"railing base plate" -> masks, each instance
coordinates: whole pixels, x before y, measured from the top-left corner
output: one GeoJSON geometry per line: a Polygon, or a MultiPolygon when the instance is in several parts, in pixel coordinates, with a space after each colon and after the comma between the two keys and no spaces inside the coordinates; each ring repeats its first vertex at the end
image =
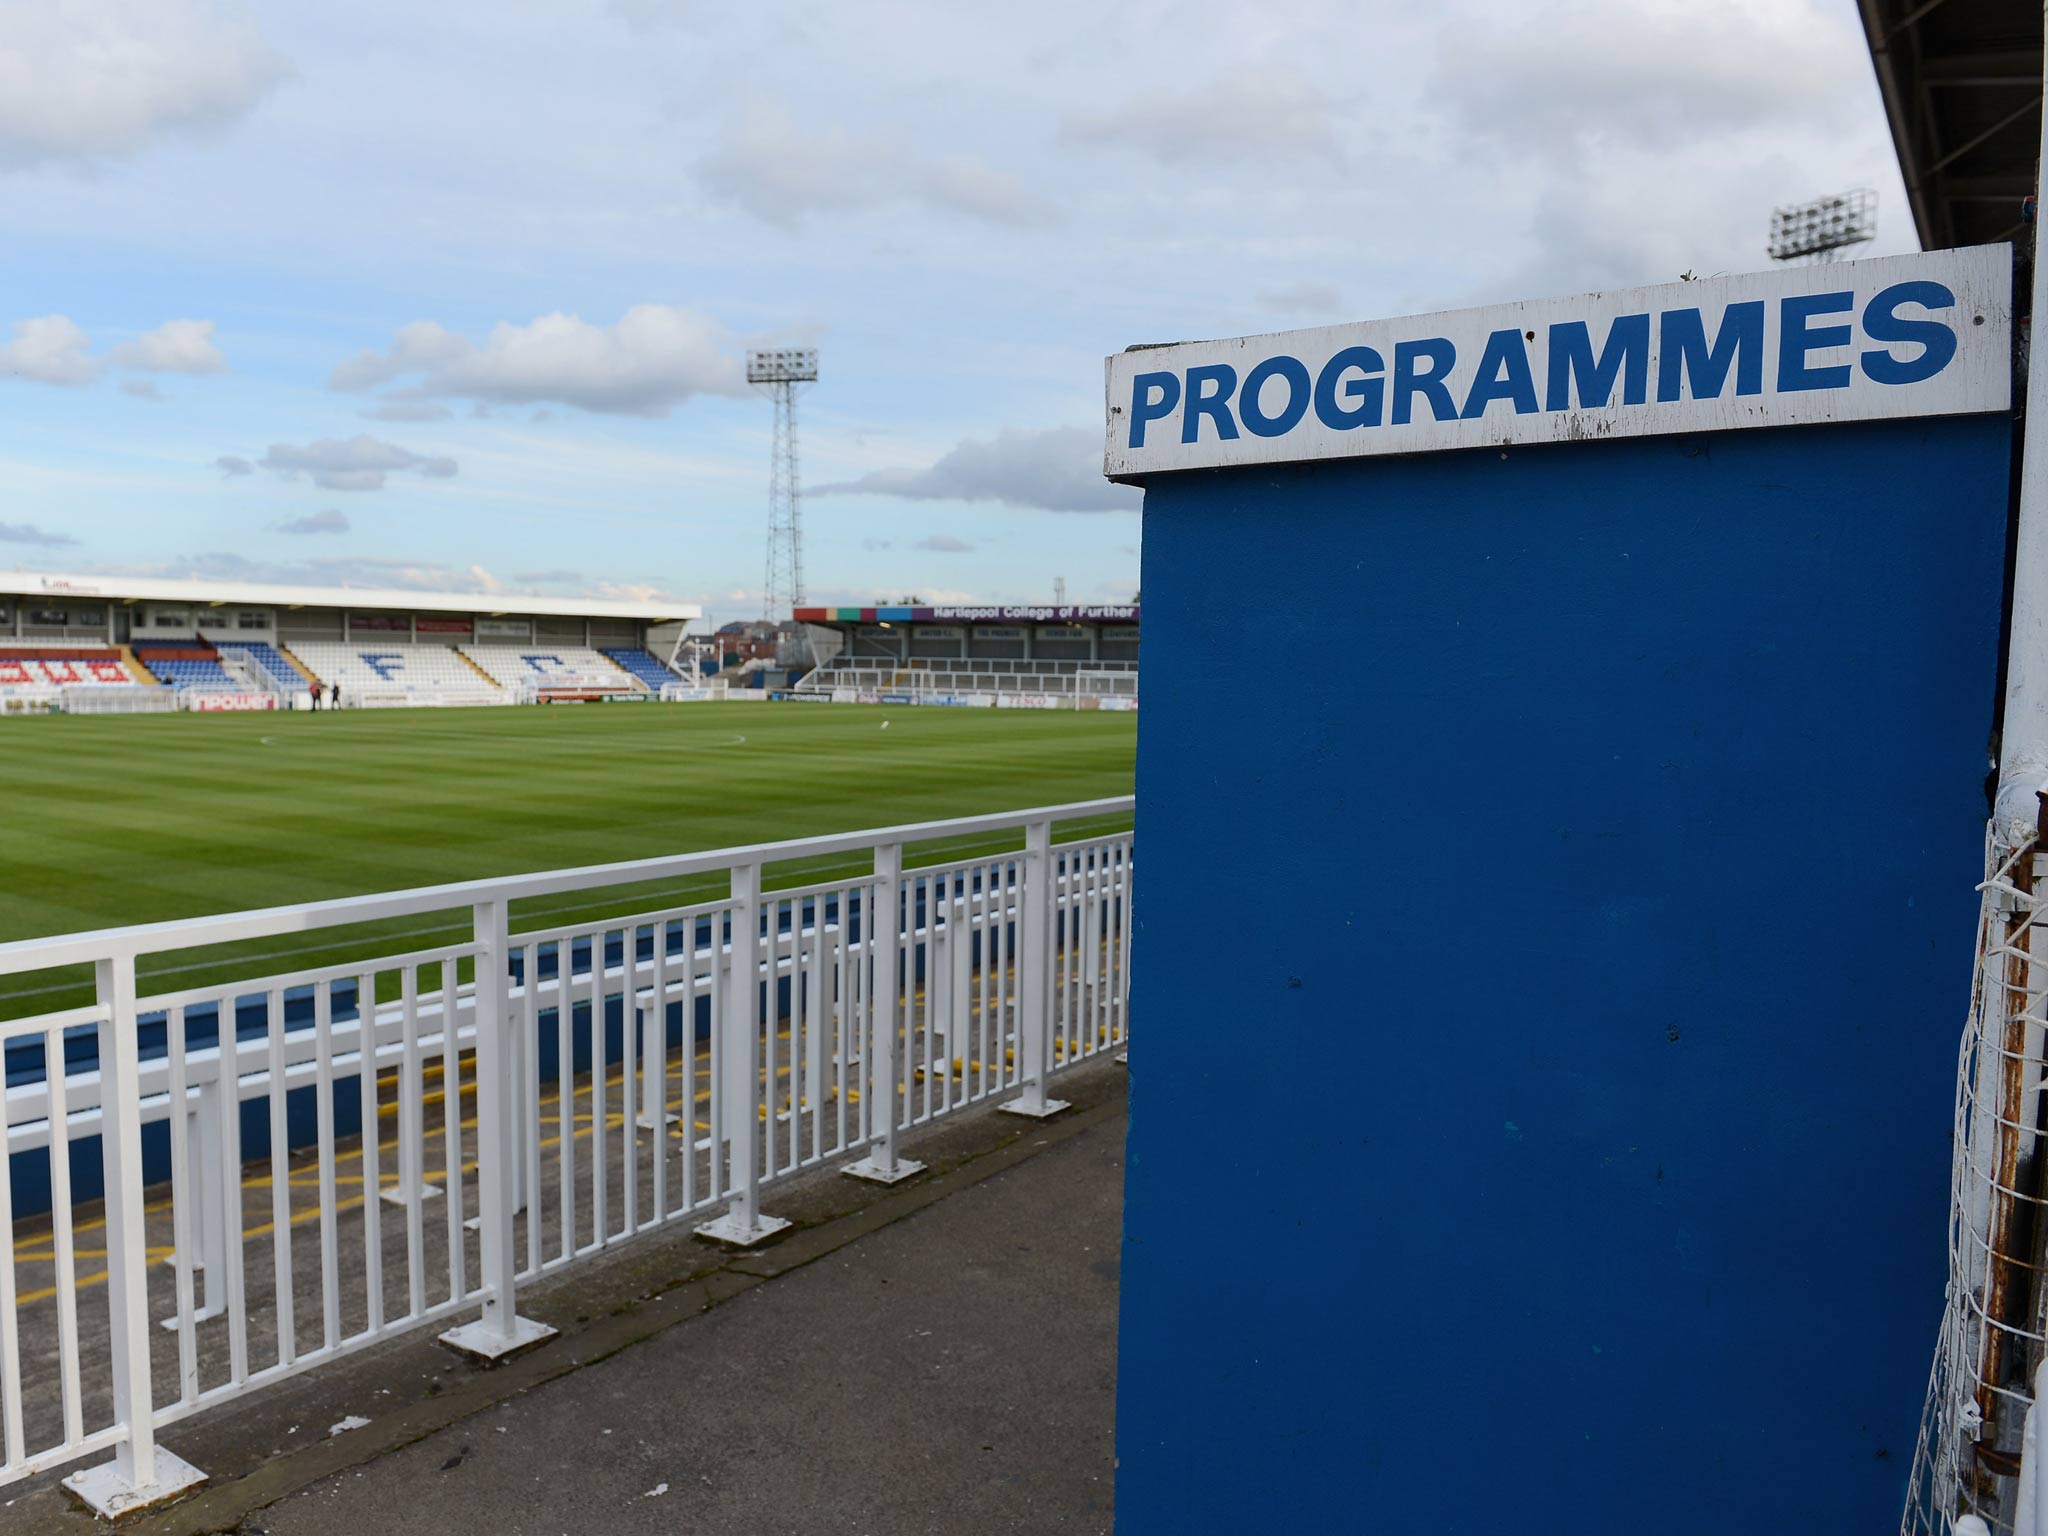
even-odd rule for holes
{"type": "MultiPolygon", "coordinates": [[[[644,1130],[656,1130],[657,1124],[653,1117],[643,1112],[635,1116],[635,1123],[638,1128],[644,1130]]],[[[673,1113],[663,1112],[660,1121],[661,1126],[673,1125],[679,1122],[680,1116],[673,1113]]]]}
{"type": "Polygon", "coordinates": [[[439,1334],[439,1341],[459,1354],[478,1363],[488,1365],[501,1363],[534,1348],[556,1336],[557,1329],[538,1321],[515,1316],[512,1337],[506,1340],[487,1330],[481,1320],[439,1334]]]}
{"type": "MultiPolygon", "coordinates": [[[[390,1188],[380,1192],[380,1198],[384,1203],[400,1208],[406,1207],[409,1199],[402,1188],[390,1188]]],[[[419,1198],[422,1202],[440,1197],[442,1191],[440,1187],[430,1184],[425,1184],[420,1187],[419,1198]]]]}
{"type": "MultiPolygon", "coordinates": [[[[205,1323],[224,1316],[228,1313],[225,1305],[211,1307],[203,1307],[195,1310],[191,1319],[195,1325],[205,1323]]],[[[165,1331],[176,1332],[180,1325],[180,1318],[176,1314],[159,1320],[159,1327],[165,1331]]]]}
{"type": "Polygon", "coordinates": [[[96,1516],[110,1522],[119,1522],[165,1506],[196,1491],[208,1481],[207,1475],[158,1444],[155,1450],[155,1479],[151,1485],[138,1489],[121,1480],[112,1461],[76,1473],[62,1480],[65,1489],[96,1516]]]}
{"type": "Polygon", "coordinates": [[[1128,1052],[1120,1052],[1113,1059],[1116,1064],[1127,1066],[1129,1061],[1128,1052]]]}
{"type": "Polygon", "coordinates": [[[1020,1098],[999,1105],[1001,1112],[1037,1119],[1048,1119],[1071,1107],[1069,1101],[1047,1099],[1037,1106],[1030,1105],[1025,1099],[1020,1098]]]}
{"type": "Polygon", "coordinates": [[[698,1237],[727,1247],[742,1248],[757,1246],[789,1228],[791,1224],[788,1220],[760,1214],[751,1230],[729,1212],[715,1220],[698,1225],[693,1229],[698,1237]]]}
{"type": "Polygon", "coordinates": [[[880,1167],[870,1155],[845,1166],[840,1171],[847,1176],[882,1185],[891,1185],[904,1181],[925,1171],[927,1166],[924,1162],[898,1158],[892,1168],[880,1167]]]}

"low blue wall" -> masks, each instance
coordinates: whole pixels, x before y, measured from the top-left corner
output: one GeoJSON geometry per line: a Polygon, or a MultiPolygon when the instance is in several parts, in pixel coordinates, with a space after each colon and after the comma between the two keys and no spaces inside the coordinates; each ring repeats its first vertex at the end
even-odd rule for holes
{"type": "MultiPolygon", "coordinates": [[[[38,1216],[51,1208],[49,1155],[40,1149],[13,1155],[9,1174],[16,1216],[38,1216]]],[[[103,1194],[103,1159],[99,1135],[77,1136],[69,1146],[74,1201],[95,1200],[103,1194]]],[[[287,1092],[287,1143],[292,1150],[317,1145],[317,1087],[310,1085],[287,1092]]],[[[13,1042],[4,1053],[6,1080],[10,1086],[41,1081],[46,1069],[44,1044],[38,1039],[13,1042]]],[[[268,1157],[271,1144],[268,1099],[255,1099],[242,1105],[242,1151],[246,1161],[268,1157]]],[[[360,1089],[354,1072],[334,1078],[334,1121],[337,1136],[354,1136],[360,1129],[360,1089]]],[[[170,1177],[169,1123],[161,1121],[143,1127],[144,1178],[152,1184],[170,1177]]],[[[270,1029],[268,997],[256,995],[234,1001],[234,1031],[239,1041],[263,1040],[270,1029]]],[[[537,1043],[538,1072],[545,1084],[557,1081],[560,1050],[557,1009],[541,1010],[537,1043]]],[[[63,1044],[67,1071],[74,1074],[98,1070],[98,1027],[84,1026],[68,1033],[63,1044]]],[[[288,990],[281,999],[286,1030],[296,1036],[312,1028],[315,1004],[311,987],[288,990]]],[[[218,1042],[219,1011],[210,1005],[187,1010],[187,1049],[211,1048],[218,1042]]],[[[578,1001],[572,1014],[572,1073],[588,1072],[592,1058],[588,1001],[578,1001]]],[[[158,1012],[137,1021],[143,1061],[162,1060],[167,1050],[167,1018],[158,1012]]],[[[605,1060],[617,1064],[623,1053],[623,1005],[615,995],[605,1005],[605,1060]]],[[[331,1014],[335,1024],[354,1024],[357,984],[343,979],[331,987],[331,1014]]],[[[700,1044],[710,1038],[710,998],[700,996],[689,1009],[691,1037],[700,1044]]],[[[569,967],[578,987],[588,985],[592,944],[586,939],[573,943],[569,967]]],[[[683,1042],[686,1004],[676,1000],[666,1011],[667,1043],[672,1051],[683,1042]]],[[[561,974],[557,945],[539,948],[535,968],[543,981],[561,974]]],[[[775,982],[774,1016],[786,1019],[792,1006],[791,980],[785,975],[775,982]]],[[[607,934],[603,959],[607,969],[623,966],[625,950],[620,932],[607,934]]],[[[923,884],[912,884],[908,897],[912,924],[925,924],[927,898],[923,884]]],[[[654,929],[643,926],[634,935],[634,955],[642,964],[653,959],[654,929]]],[[[861,941],[864,920],[858,895],[844,914],[850,942],[861,941]]],[[[923,981],[927,961],[922,949],[904,952],[904,975],[923,981]]],[[[696,922],[693,943],[699,953],[713,945],[713,919],[701,916],[696,922]]],[[[677,923],[667,931],[669,955],[684,953],[684,929],[677,923]]],[[[806,927],[819,921],[819,899],[804,901],[799,918],[806,927]]],[[[822,900],[824,921],[835,925],[842,920],[838,898],[822,900]]],[[[785,939],[799,914],[786,907],[778,910],[778,931],[785,939]]],[[[979,968],[987,929],[972,938],[969,965],[979,968]]],[[[524,953],[514,953],[508,971],[515,985],[523,981],[524,953]]],[[[722,920],[716,942],[730,943],[731,921],[722,920]]],[[[1009,953],[1015,954],[1015,923],[1008,928],[1009,953]]],[[[979,893],[982,880],[975,874],[968,889],[979,893]]]]}

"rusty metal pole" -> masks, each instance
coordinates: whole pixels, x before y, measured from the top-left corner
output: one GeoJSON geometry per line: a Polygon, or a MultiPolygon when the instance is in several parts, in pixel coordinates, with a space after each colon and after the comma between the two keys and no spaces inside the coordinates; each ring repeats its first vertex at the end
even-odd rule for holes
{"type": "Polygon", "coordinates": [[[2042,1236],[2037,1218],[2041,1172],[2038,1133],[2021,1122],[2029,1054],[2032,924],[2036,861],[2041,855],[2048,814],[2048,797],[2037,790],[2034,834],[2024,853],[2013,863],[2012,882],[2023,898],[2005,918],[2005,1026],[2001,1037],[2000,1092],[1996,1106],[1997,1152],[1984,1313],[1988,1322],[1975,1392],[1985,1431],[1977,1456],[1981,1469],[1999,1477],[2013,1475],[2005,1451],[2017,1456],[2017,1441],[2002,1446],[1999,1389],[2016,1370],[2021,1379],[2039,1362],[2027,1360],[2017,1342],[2039,1310],[2038,1267],[2032,1258],[2042,1236]]]}

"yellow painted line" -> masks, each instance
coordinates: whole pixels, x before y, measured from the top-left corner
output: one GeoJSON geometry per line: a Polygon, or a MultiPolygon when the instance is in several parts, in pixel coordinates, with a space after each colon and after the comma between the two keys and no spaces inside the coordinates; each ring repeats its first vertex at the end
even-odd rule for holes
{"type": "MultiPolygon", "coordinates": [[[[12,1255],[18,1262],[54,1261],[54,1252],[41,1253],[29,1251],[40,1244],[54,1244],[54,1232],[28,1239],[12,1255]]],[[[287,1175],[289,1187],[316,1187],[320,1178],[318,1168],[303,1168],[287,1175]]],[[[52,1286],[17,1294],[17,1309],[56,1296],[58,1287],[52,1286]]],[[[336,1216],[361,1208],[365,1198],[361,1193],[337,1201],[332,1212],[336,1216]]],[[[243,1230],[243,1242],[273,1234],[277,1224],[273,1220],[243,1230]]],[[[320,1219],[323,1211],[316,1205],[291,1217],[288,1226],[297,1227],[320,1219]]],[[[241,1188],[269,1187],[274,1181],[268,1169],[243,1180],[241,1188]]],[[[108,1272],[78,1277],[75,1288],[81,1290],[106,1282],[108,1272]]],[[[145,1216],[171,1210],[175,1200],[168,1197],[144,1206],[145,1216]]],[[[74,1236],[105,1227],[104,1217],[73,1225],[74,1236]]],[[[361,1145],[334,1153],[337,1162],[361,1158],[361,1145]]],[[[151,1259],[167,1256],[174,1250],[169,1246],[151,1246],[145,1251],[151,1259]]],[[[624,1076],[623,1063],[605,1079],[607,1088],[622,1083],[624,1076]]],[[[607,1128],[623,1128],[627,1118],[623,1111],[607,1117],[607,1128]]],[[[106,1257],[106,1250],[74,1249],[74,1257],[106,1257]]],[[[422,1139],[430,1145],[433,1136],[445,1136],[445,1125],[425,1130],[422,1139]]],[[[541,1140],[537,1150],[549,1150],[560,1146],[560,1135],[541,1140]]],[[[684,1078],[683,1063],[678,1059],[663,1077],[684,1078]]],[[[538,1104],[541,1109],[560,1104],[559,1089],[538,1104]]],[[[362,1177],[336,1174],[336,1182],[361,1186],[362,1177]]],[[[704,1103],[712,1096],[709,1087],[696,1093],[694,1103],[704,1103]]],[[[397,1149],[397,1138],[378,1142],[380,1151],[397,1149]]],[[[710,1133],[710,1123],[692,1119],[696,1131],[710,1133]]],[[[848,1103],[859,1103],[861,1090],[848,1088],[848,1103]]],[[[458,1131],[474,1128],[475,1118],[458,1121],[458,1131]]],[[[477,1165],[473,1161],[462,1165],[460,1175],[473,1174],[477,1165]]],[[[899,1025],[898,1039],[908,1039],[915,1030],[899,1025]]],[[[585,1139],[593,1133],[588,1128],[574,1131],[572,1139],[585,1139]]],[[[696,1062],[706,1062],[711,1054],[708,1048],[695,1053],[696,1062]]],[[[838,1096],[836,1086],[828,1090],[823,1102],[834,1102],[838,1096]]],[[[788,1078],[791,1068],[787,1064],[778,1068],[777,1078],[788,1078]]],[[[571,1092],[587,1096],[590,1090],[588,1082],[571,1092]]],[[[474,1093],[474,1083],[459,1084],[460,1091],[474,1093]]],[[[388,1184],[379,1183],[382,1188],[398,1188],[396,1174],[388,1184]]],[[[591,1116],[582,1113],[573,1118],[587,1125],[591,1116]]],[[[778,1031],[777,1040],[789,1040],[791,1031],[778,1031]]],[[[767,1119],[768,1105],[758,1107],[759,1118],[767,1119]]],[[[445,1102],[445,1093],[437,1093],[429,1102],[445,1102]]],[[[380,1113],[395,1112],[397,1106],[380,1107],[380,1113]]],[[[428,1180],[437,1176],[432,1170],[422,1170],[428,1180]]],[[[448,1177],[445,1166],[438,1175],[445,1183],[448,1177]]],[[[907,1084],[898,1085],[899,1097],[907,1091],[907,1084]]],[[[800,1098],[800,1106],[809,1108],[809,1098],[800,1098]]],[[[669,1104],[664,1094],[664,1109],[679,1108],[669,1104]]],[[[756,1075],[766,1081],[765,1067],[756,1075]]],[[[437,1070],[440,1064],[422,1063],[437,1070]]]]}

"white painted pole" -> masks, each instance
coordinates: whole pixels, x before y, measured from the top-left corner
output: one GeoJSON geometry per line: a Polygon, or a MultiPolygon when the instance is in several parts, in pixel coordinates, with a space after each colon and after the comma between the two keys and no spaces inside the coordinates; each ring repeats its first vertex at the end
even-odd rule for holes
{"type": "MultiPolygon", "coordinates": [[[[762,1214],[759,1203],[765,1092],[762,1074],[761,1031],[761,959],[762,867],[758,861],[734,865],[731,872],[732,922],[730,984],[725,990],[723,1020],[714,1016],[713,1029],[721,1031],[721,1101],[713,1135],[725,1140],[730,1201],[725,1215],[695,1228],[699,1235],[730,1246],[751,1246],[790,1226],[787,1220],[762,1214]]],[[[775,985],[772,967],[767,985],[775,985]]]]}
{"type": "Polygon", "coordinates": [[[146,1243],[140,1127],[139,1049],[136,1034],[136,983],[134,955],[119,954],[96,963],[97,999],[107,1015],[101,1038],[102,1114],[110,1336],[114,1418],[127,1432],[116,1448],[115,1476],[130,1489],[143,1489],[156,1480],[151,1371],[146,1303],[146,1243]]]}
{"type": "Polygon", "coordinates": [[[863,940],[872,960],[869,1006],[871,1037],[862,1065],[870,1142],[869,1154],[841,1171],[872,1183],[894,1184],[923,1171],[925,1163],[898,1157],[896,1143],[903,1056],[902,1028],[908,1021],[898,993],[914,993],[914,966],[909,970],[910,986],[901,986],[903,965],[903,844],[894,841],[875,847],[872,896],[863,916],[863,940]]]}
{"type": "Polygon", "coordinates": [[[1050,1069],[1054,997],[1051,982],[1053,951],[1052,921],[1058,895],[1058,874],[1051,840],[1052,822],[1047,817],[1027,824],[1025,853],[1019,862],[1019,938],[1017,1031],[1020,1049],[1020,1097],[1001,1106],[1005,1112],[1044,1119],[1068,1107],[1067,1103],[1047,1097],[1046,1084],[1050,1069]]]}
{"type": "Polygon", "coordinates": [[[871,1121],[873,1141],[871,1156],[875,1167],[885,1173],[895,1170],[899,1096],[902,1088],[903,1032],[907,1022],[903,998],[914,991],[914,967],[909,985],[900,976],[903,965],[903,847],[893,843],[877,847],[874,856],[876,907],[869,917],[869,945],[874,954],[875,1020],[875,1069],[870,1078],[875,1102],[871,1121]]]}
{"type": "MultiPolygon", "coordinates": [[[[2036,792],[2048,778],[2048,350],[2038,328],[2048,310],[2048,254],[2039,238],[2040,212],[2037,206],[2032,301],[2034,323],[2027,390],[2029,406],[2022,465],[1998,791],[1994,807],[1994,829],[2001,846],[2016,847],[2031,837],[2041,811],[2036,792]]],[[[2043,116],[2042,151],[2048,156],[2048,115],[2043,116]]]]}
{"type": "MultiPolygon", "coordinates": [[[[485,1290],[482,1322],[487,1333],[508,1343],[513,1335],[515,1258],[512,1227],[515,1206],[513,1180],[517,1149],[512,1125],[513,1081],[507,1038],[505,997],[508,917],[504,900],[479,903],[474,908],[474,1029],[478,1110],[478,1165],[482,1274],[485,1290]]],[[[446,1028],[453,1029],[453,983],[443,990],[448,1000],[446,1028]]],[[[451,1096],[449,1114],[458,1112],[451,1096]]]]}
{"type": "MultiPolygon", "coordinates": [[[[477,1126],[480,1257],[484,1301],[478,1321],[441,1334],[442,1341],[472,1359],[491,1361],[520,1352],[555,1335],[554,1328],[516,1315],[517,1246],[515,1242],[516,1182],[520,1147],[513,1123],[519,1111],[521,1073],[510,1041],[508,901],[500,897],[473,904],[474,972],[473,1002],[477,1126]]],[[[454,1041],[456,982],[452,966],[443,979],[443,1044],[454,1041]]],[[[456,1053],[448,1044],[446,1116],[451,1127],[460,1117],[456,1053]]],[[[593,1040],[601,1038],[602,997],[595,1000],[593,1040]]],[[[456,1189],[456,1140],[451,1134],[450,1189],[456,1189]]],[[[602,976],[601,934],[593,953],[593,973],[602,976]]],[[[462,1233],[453,1227],[451,1210],[451,1237],[459,1242],[462,1233]]]]}
{"type": "Polygon", "coordinates": [[[730,1208],[734,1226],[742,1232],[752,1231],[758,1214],[759,1145],[762,1096],[759,1041],[760,1001],[759,950],[761,871],[759,864],[737,866],[732,873],[732,984],[727,995],[728,1030],[725,1041],[727,1126],[729,1166],[735,1197],[730,1208]]]}

